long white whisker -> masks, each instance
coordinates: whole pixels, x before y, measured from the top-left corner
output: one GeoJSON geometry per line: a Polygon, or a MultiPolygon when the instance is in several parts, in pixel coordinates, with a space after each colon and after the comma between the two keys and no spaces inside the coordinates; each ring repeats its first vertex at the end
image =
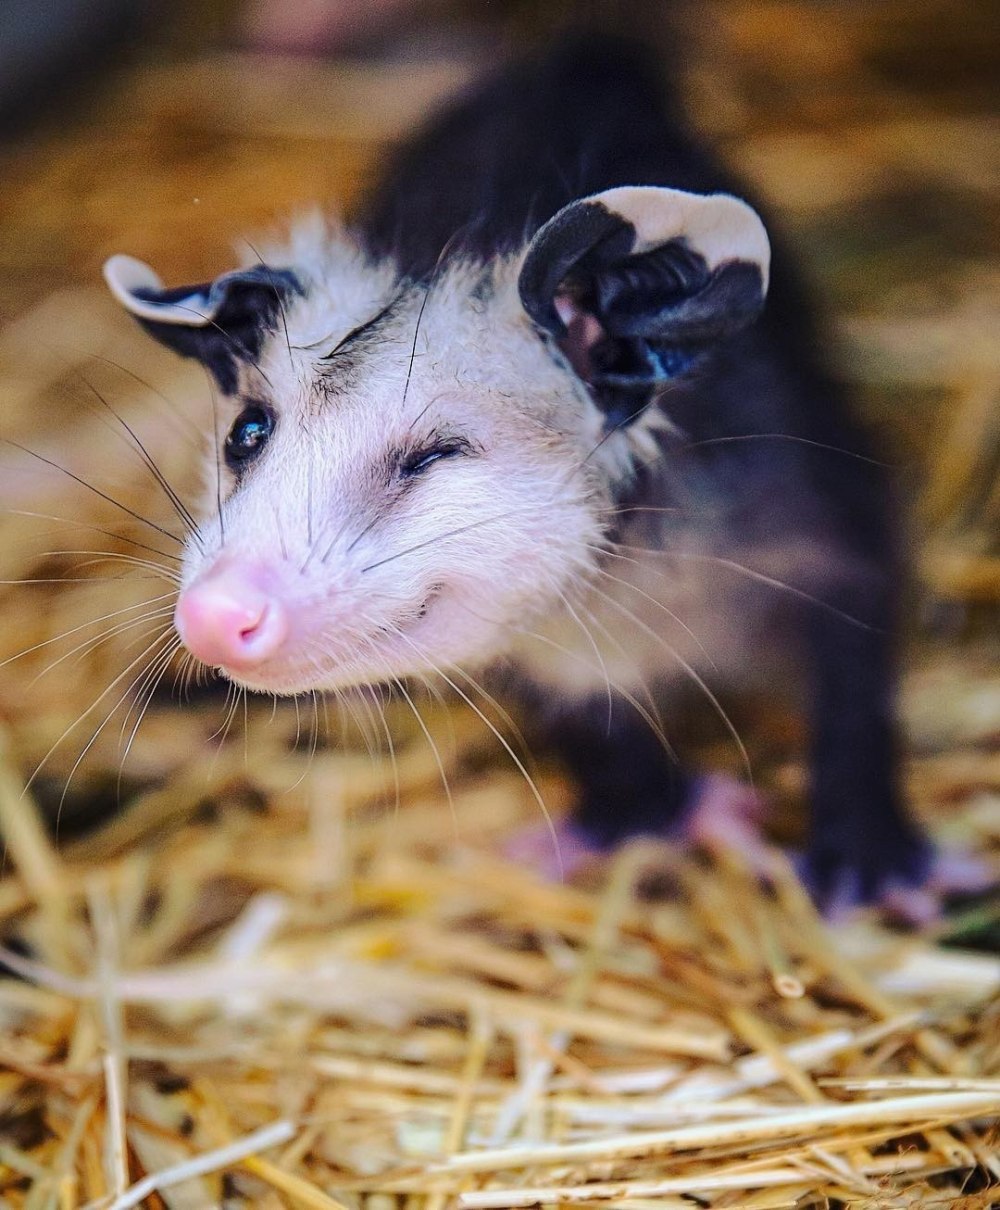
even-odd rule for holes
{"type": "Polygon", "coordinates": [[[523,762],[514,750],[510,743],[488,717],[464,691],[436,664],[427,655],[420,647],[400,631],[399,636],[414,652],[420,660],[426,664],[449,685],[486,725],[506,752],[519,771],[541,811],[551,838],[560,874],[563,878],[564,872],[558,834],[550,814],[537,785],[523,762]]]}
{"type": "Polygon", "coordinates": [[[668,739],[660,721],[660,712],[654,695],[648,683],[624,646],[593,611],[588,609],[580,602],[579,607],[594,626],[623,659],[631,663],[633,675],[644,698],[644,703],[639,701],[637,696],[620,684],[615,685],[616,690],[637,712],[655,736],[666,754],[676,764],[680,763],[675,750],[668,739]]]}
{"type": "MultiPolygon", "coordinates": [[[[146,671],[145,675],[137,686],[134,699],[123,719],[119,735],[122,742],[128,729],[134,711],[140,708],[145,701],[146,690],[156,676],[160,666],[160,657],[151,662],[146,671]]],[[[175,651],[182,645],[179,636],[174,635],[178,642],[171,647],[171,651],[175,651]]]]}
{"type": "Polygon", "coordinates": [[[35,557],[39,559],[77,555],[93,557],[74,566],[75,571],[98,564],[103,561],[117,561],[149,570],[154,570],[169,582],[179,583],[179,574],[173,569],[164,567],[156,562],[120,552],[73,548],[67,549],[44,550],[36,553],[35,557]]]}
{"type": "Polygon", "coordinates": [[[119,623],[96,636],[92,636],[80,643],[50,662],[29,680],[28,687],[32,688],[45,676],[61,664],[80,654],[82,658],[117,636],[150,622],[172,617],[172,608],[159,609],[124,622],[119,623]]]}
{"type": "Polygon", "coordinates": [[[766,440],[784,441],[803,445],[833,453],[885,469],[894,469],[891,464],[857,452],[844,448],[791,434],[771,432],[765,433],[734,435],[702,439],[674,447],[670,452],[678,454],[705,447],[736,443],[766,440]]]}
{"type": "Polygon", "coordinates": [[[397,756],[391,730],[385,712],[385,707],[380,695],[376,692],[375,686],[367,686],[385,738],[393,775],[394,791],[394,814],[398,816],[401,806],[401,786],[397,756]]]}
{"type": "Polygon", "coordinates": [[[457,826],[457,815],[450,785],[439,749],[426,723],[401,679],[394,677],[393,682],[397,688],[413,714],[418,726],[430,748],[442,783],[454,824],[457,826]]]}
{"type": "Polygon", "coordinates": [[[131,574],[96,576],[82,576],[34,577],[9,580],[0,580],[0,587],[19,587],[43,585],[56,585],[79,584],[90,585],[106,583],[132,583],[144,581],[158,580],[162,582],[166,579],[162,574],[141,576],[131,574]]]}
{"type": "Polygon", "coordinates": [[[231,682],[227,682],[226,693],[222,707],[224,714],[223,720],[217,729],[208,738],[207,742],[210,743],[219,738],[219,750],[223,745],[232,715],[235,711],[238,699],[238,693],[236,685],[231,682]]]}
{"type": "Polygon", "coordinates": [[[109,530],[96,525],[78,521],[56,515],[21,509],[4,510],[8,515],[24,517],[30,519],[42,519],[58,522],[61,526],[100,534],[135,547],[162,558],[180,563],[180,555],[165,552],[126,535],[109,530]]]}
{"type": "MultiPolygon", "coordinates": [[[[113,716],[131,693],[140,679],[147,675],[148,664],[129,685],[122,696],[118,699],[93,733],[90,739],[78,755],[65,780],[56,812],[56,828],[57,834],[66,799],[76,773],[84,760],[113,716]]],[[[167,651],[173,651],[176,647],[168,644],[167,651]]],[[[155,655],[150,658],[157,661],[161,655],[155,655]]],[[[148,646],[143,656],[151,650],[148,646]]],[[[119,793],[121,783],[119,775],[119,793]]],[[[156,642],[162,641],[163,635],[156,642]]],[[[179,639],[174,641],[179,646],[179,639]]]]}
{"type": "Polygon", "coordinates": [[[90,627],[145,607],[173,598],[175,594],[171,592],[110,612],[73,627],[57,635],[39,642],[1,661],[0,668],[46,647],[62,641],[90,627]]]}
{"type": "Polygon", "coordinates": [[[121,756],[117,781],[117,794],[120,801],[122,782],[126,763],[141,724],[155,695],[158,686],[169,669],[173,656],[182,645],[178,637],[176,642],[166,648],[157,658],[153,665],[154,676],[147,670],[145,683],[140,689],[137,701],[141,703],[135,722],[121,756]]]}
{"type": "MultiPolygon", "coordinates": [[[[634,583],[614,575],[603,568],[598,567],[594,569],[610,581],[635,592],[664,613],[684,631],[692,640],[713,669],[717,672],[717,666],[695,633],[685,624],[681,618],[660,601],[634,583]]],[[[637,566],[643,566],[640,560],[622,555],[615,551],[592,547],[606,555],[631,562],[637,566]]],[[[662,573],[653,573],[660,575],[662,579],[662,573]]]]}
{"type": "Polygon", "coordinates": [[[613,705],[612,686],[606,663],[598,645],[591,632],[577,613],[565,593],[560,591],[559,595],[564,607],[584,635],[593,650],[604,677],[606,688],[608,713],[607,718],[607,727],[609,735],[612,727],[613,705]]]}
{"type": "MultiPolygon", "coordinates": [[[[97,709],[109,694],[152,652],[173,632],[166,625],[160,632],[147,646],[122,672],[117,675],[103,691],[62,733],[50,747],[25,783],[24,793],[28,792],[44,766],[68,735],[97,709]]],[[[125,693],[114,706],[108,719],[126,698],[139,677],[137,677],[130,684],[125,693]]],[[[74,771],[79,766],[79,761],[96,739],[98,731],[74,766],[74,771]]]]}
{"type": "Polygon", "coordinates": [[[639,628],[663,648],[674,661],[682,668],[711,704],[737,747],[744,765],[748,781],[752,786],[754,781],[749,755],[743,741],[734,725],[715,694],[692,665],[681,656],[664,637],[650,627],[625,606],[610,595],[593,586],[592,591],[639,628]]]}
{"type": "Polygon", "coordinates": [[[860,629],[874,633],[878,628],[801,589],[730,559],[709,554],[671,549],[658,549],[617,544],[619,549],[634,551],[646,555],[653,555],[665,558],[686,559],[690,561],[709,562],[732,570],[753,580],[782,591],[819,608],[860,629]]]}

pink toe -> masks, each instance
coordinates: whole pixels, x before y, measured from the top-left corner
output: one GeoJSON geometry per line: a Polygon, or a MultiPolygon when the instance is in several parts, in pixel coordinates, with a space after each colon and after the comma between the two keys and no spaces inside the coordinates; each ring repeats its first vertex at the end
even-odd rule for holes
{"type": "Polygon", "coordinates": [[[571,876],[585,864],[601,855],[600,850],[586,840],[582,833],[570,821],[560,820],[553,823],[551,827],[546,824],[535,825],[518,831],[505,846],[506,855],[519,864],[533,870],[549,881],[561,881],[571,876]]]}
{"type": "Polygon", "coordinates": [[[760,825],[766,811],[766,799],[749,786],[723,774],[709,774],[700,779],[695,790],[695,796],[684,823],[682,833],[684,838],[709,850],[738,850],[756,872],[766,873],[771,867],[771,847],[761,833],[760,825]]]}
{"type": "Polygon", "coordinates": [[[932,866],[929,883],[934,890],[945,895],[977,894],[990,889],[998,880],[998,872],[990,863],[969,853],[957,850],[945,851],[937,853],[932,866]]]}

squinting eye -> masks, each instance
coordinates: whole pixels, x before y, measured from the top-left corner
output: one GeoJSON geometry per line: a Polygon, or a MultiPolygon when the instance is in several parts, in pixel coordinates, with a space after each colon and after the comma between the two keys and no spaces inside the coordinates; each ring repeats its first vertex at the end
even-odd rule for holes
{"type": "Polygon", "coordinates": [[[463,441],[451,441],[438,443],[415,451],[403,460],[400,469],[403,476],[408,477],[420,474],[436,462],[468,453],[468,447],[463,441]]]}
{"type": "Polygon", "coordinates": [[[270,411],[258,405],[250,405],[236,419],[225,441],[225,456],[231,470],[240,471],[260,455],[274,428],[274,417],[270,411]]]}

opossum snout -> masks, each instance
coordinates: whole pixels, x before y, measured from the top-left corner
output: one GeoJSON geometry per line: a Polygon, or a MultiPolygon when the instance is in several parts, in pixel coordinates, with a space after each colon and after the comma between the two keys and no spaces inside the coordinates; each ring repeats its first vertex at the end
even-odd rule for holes
{"type": "Polygon", "coordinates": [[[231,564],[215,566],[181,593],[175,611],[175,625],[180,637],[190,652],[207,665],[245,672],[257,668],[280,653],[289,635],[289,614],[286,606],[271,584],[264,569],[231,564]]]}

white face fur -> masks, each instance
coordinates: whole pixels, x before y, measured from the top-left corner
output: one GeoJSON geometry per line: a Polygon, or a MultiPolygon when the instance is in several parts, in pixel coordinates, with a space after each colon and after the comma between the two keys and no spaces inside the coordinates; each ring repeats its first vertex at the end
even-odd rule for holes
{"type": "MultiPolygon", "coordinates": [[[[400,283],[391,264],[371,264],[344,235],[330,236],[314,227],[294,235],[288,248],[269,250],[268,262],[291,268],[303,291],[285,296],[280,317],[252,360],[239,361],[235,389],[219,400],[219,434],[210,444],[203,522],[185,549],[177,621],[191,652],[249,688],[283,694],[385,681],[491,660],[543,615],[561,609],[597,563],[617,485],[627,477],[636,451],[649,448],[651,416],[609,432],[608,419],[560,349],[524,309],[521,255],[483,266],[453,262],[436,275],[429,289],[400,283]],[[228,453],[251,451],[243,462],[223,456],[228,453]]],[[[657,221],[663,238],[683,241],[694,213],[708,269],[738,257],[755,265],[766,283],[766,239],[752,210],[731,198],[698,198],[668,190],[614,190],[614,215],[627,215],[637,233],[633,253],[654,246],[657,221]],[[726,218],[737,229],[719,243],[726,218]],[[659,220],[648,218],[651,201],[662,208],[659,220]]],[[[112,289],[133,312],[171,335],[175,327],[207,329],[217,314],[206,295],[157,300],[155,276],[128,258],[114,258],[105,271],[112,289]]],[[[564,323],[580,308],[569,293],[551,299],[564,323]]],[[[605,318],[586,315],[579,331],[604,336],[605,318]]]]}
{"type": "MultiPolygon", "coordinates": [[[[210,510],[201,528],[204,549],[189,541],[182,570],[184,589],[212,572],[220,560],[266,568],[291,617],[290,635],[275,656],[254,669],[223,669],[251,688],[290,693],[374,681],[493,656],[533,617],[557,604],[560,596],[582,573],[581,559],[601,537],[602,488],[608,479],[583,459],[601,437],[602,416],[546,351],[520,307],[512,265],[496,266],[479,305],[469,301],[483,271],[452,269],[429,291],[400,291],[387,273],[364,268],[357,258],[332,256],[335,274],[325,281],[305,282],[306,295],[287,306],[288,344],[283,329],[266,342],[256,370],[242,370],[243,397],[272,408],[276,423],[264,450],[238,480],[227,472],[221,526],[210,510]],[[322,361],[353,329],[388,307],[390,311],[374,327],[322,361]]],[[[213,451],[207,495],[214,494],[215,459],[213,451]]]]}

